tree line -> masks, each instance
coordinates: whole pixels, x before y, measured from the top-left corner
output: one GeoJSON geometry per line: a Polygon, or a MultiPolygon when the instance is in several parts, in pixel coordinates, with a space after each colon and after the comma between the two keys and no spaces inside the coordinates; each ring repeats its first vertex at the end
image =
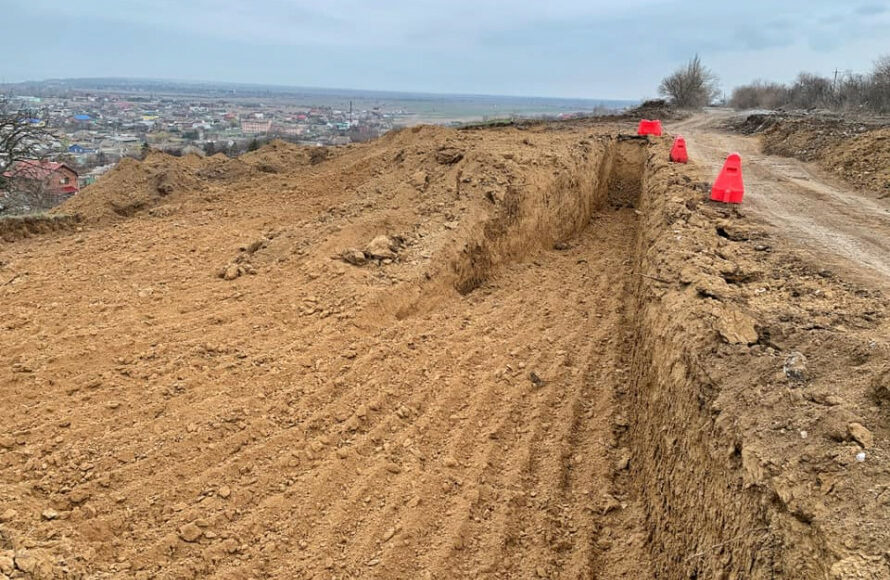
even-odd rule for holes
{"type": "MultiPolygon", "coordinates": [[[[794,82],[787,84],[760,80],[735,88],[727,104],[737,109],[810,109],[819,108],[843,111],[860,111],[880,113],[890,113],[890,54],[877,59],[871,71],[865,74],[848,73],[830,78],[810,73],[800,73],[794,82]]],[[[697,109],[716,102],[719,95],[718,77],[696,55],[686,64],[664,79],[659,86],[659,94],[668,98],[672,105],[680,109],[697,109]]]]}
{"type": "Polygon", "coordinates": [[[872,70],[866,74],[845,74],[839,77],[829,78],[809,73],[801,73],[793,83],[789,84],[761,81],[738,87],[733,91],[729,104],[736,109],[751,109],[755,108],[772,109],[784,108],[803,109],[819,108],[846,111],[863,111],[881,113],[890,113],[890,54],[877,60],[872,70]]]}

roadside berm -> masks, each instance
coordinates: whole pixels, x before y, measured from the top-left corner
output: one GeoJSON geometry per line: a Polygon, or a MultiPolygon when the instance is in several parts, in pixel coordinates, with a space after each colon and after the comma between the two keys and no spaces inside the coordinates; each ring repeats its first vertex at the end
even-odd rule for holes
{"type": "Polygon", "coordinates": [[[424,127],[396,132],[368,144],[319,153],[278,143],[239,160],[153,157],[121,167],[58,211],[82,216],[79,229],[17,240],[0,248],[0,300],[6,313],[0,332],[0,425],[0,573],[10,577],[431,578],[887,578],[890,525],[887,436],[890,349],[884,296],[797,257],[793,244],[765,232],[738,207],[712,205],[684,167],[667,163],[671,139],[624,137],[634,126],[577,122],[461,130],[424,127]]]}

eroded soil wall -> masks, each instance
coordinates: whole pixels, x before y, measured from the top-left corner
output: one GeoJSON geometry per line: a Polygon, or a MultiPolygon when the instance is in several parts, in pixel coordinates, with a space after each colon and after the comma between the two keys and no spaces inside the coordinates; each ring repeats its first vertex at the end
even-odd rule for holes
{"type": "Polygon", "coordinates": [[[674,225],[679,212],[687,214],[690,222],[703,229],[711,228],[687,208],[686,199],[698,197],[680,181],[669,178],[663,148],[656,147],[647,163],[640,202],[641,220],[639,224],[634,268],[638,283],[632,296],[634,345],[632,359],[633,378],[625,404],[629,415],[628,443],[634,452],[629,481],[645,509],[655,578],[825,578],[828,568],[820,539],[806,523],[788,513],[775,499],[775,493],[765,484],[764,469],[744,446],[735,425],[721,416],[717,398],[722,385],[708,374],[718,339],[712,321],[725,315],[717,290],[724,280],[712,280],[696,267],[696,256],[710,248],[699,247],[674,225]],[[677,259],[677,247],[689,245],[686,262],[677,259]]]}
{"type": "Polygon", "coordinates": [[[593,214],[608,204],[617,207],[633,207],[640,193],[641,178],[645,157],[644,144],[638,140],[626,141],[610,136],[581,141],[574,153],[574,163],[567,169],[556,170],[551,182],[543,187],[508,191],[496,214],[468,244],[462,255],[454,263],[455,287],[461,294],[467,294],[482,285],[498,266],[553,246],[576,235],[588,225],[593,214]]]}

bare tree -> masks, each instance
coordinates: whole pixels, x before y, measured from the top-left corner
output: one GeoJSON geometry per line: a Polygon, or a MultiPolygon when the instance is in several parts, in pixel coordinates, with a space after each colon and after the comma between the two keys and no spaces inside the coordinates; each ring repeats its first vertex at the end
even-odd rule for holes
{"type": "Polygon", "coordinates": [[[872,71],[868,74],[858,74],[848,71],[841,76],[831,79],[810,73],[801,73],[791,86],[760,81],[738,87],[733,92],[731,103],[736,109],[786,107],[807,109],[818,108],[828,108],[836,110],[869,111],[884,113],[890,112],[890,55],[885,55],[877,60],[872,71]]]}
{"type": "Polygon", "coordinates": [[[797,108],[809,109],[813,108],[822,107],[828,108],[834,105],[834,89],[830,79],[810,73],[803,72],[799,74],[798,78],[789,90],[789,104],[797,108]]]}
{"type": "Polygon", "coordinates": [[[870,77],[868,101],[871,109],[881,112],[890,112],[890,55],[886,55],[876,60],[874,68],[870,77]]]}
{"type": "Polygon", "coordinates": [[[716,99],[719,93],[718,77],[709,69],[703,65],[699,56],[695,55],[688,63],[663,80],[658,90],[660,95],[668,97],[675,106],[682,109],[696,109],[707,105],[716,99]]]}
{"type": "Polygon", "coordinates": [[[730,100],[730,106],[739,110],[760,108],[773,109],[779,108],[787,102],[788,95],[788,89],[782,84],[758,80],[751,84],[737,87],[733,90],[732,96],[730,100]]]}
{"type": "Polygon", "coordinates": [[[51,131],[42,124],[34,122],[32,112],[14,107],[7,100],[0,98],[0,181],[4,180],[2,175],[19,161],[43,158],[48,149],[48,145],[54,137],[51,131]]]}

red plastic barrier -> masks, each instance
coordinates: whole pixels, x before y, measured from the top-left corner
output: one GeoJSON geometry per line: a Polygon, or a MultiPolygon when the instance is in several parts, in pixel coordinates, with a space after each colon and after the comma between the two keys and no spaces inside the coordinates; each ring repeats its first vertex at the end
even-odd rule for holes
{"type": "Polygon", "coordinates": [[[743,202],[744,190],[741,163],[741,156],[737,153],[733,153],[728,156],[722,169],[712,187],[710,200],[719,202],[739,204],[743,202]]]}
{"type": "Polygon", "coordinates": [[[645,135],[662,136],[662,125],[660,120],[650,120],[644,119],[640,121],[638,128],[638,135],[645,135]]]}
{"type": "Polygon", "coordinates": [[[681,136],[677,136],[674,142],[670,154],[670,161],[677,163],[688,163],[688,154],[685,139],[681,136]]]}

